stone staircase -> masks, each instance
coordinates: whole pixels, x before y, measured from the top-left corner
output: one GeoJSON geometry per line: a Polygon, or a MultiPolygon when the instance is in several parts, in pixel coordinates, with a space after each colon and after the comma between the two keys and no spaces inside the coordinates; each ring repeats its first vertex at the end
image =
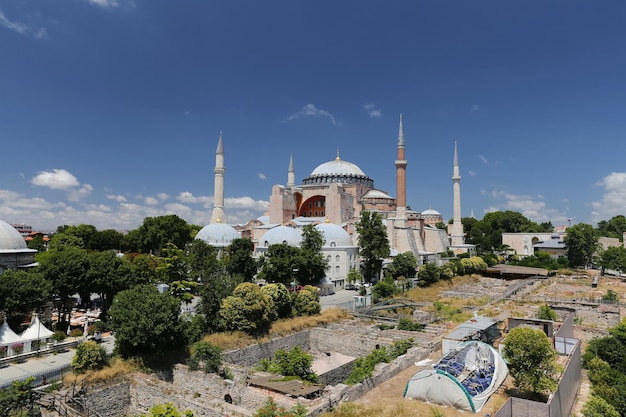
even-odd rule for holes
{"type": "Polygon", "coordinates": [[[47,412],[42,412],[42,415],[50,416],[69,417],[102,417],[94,411],[89,411],[84,401],[84,397],[86,393],[82,383],[80,385],[74,384],[68,389],[63,389],[50,392],[39,391],[34,402],[47,412]]]}

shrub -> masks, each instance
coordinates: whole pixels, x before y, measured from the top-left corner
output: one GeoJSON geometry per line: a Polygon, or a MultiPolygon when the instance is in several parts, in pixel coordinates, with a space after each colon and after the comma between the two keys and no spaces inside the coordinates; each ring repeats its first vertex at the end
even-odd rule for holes
{"type": "Polygon", "coordinates": [[[203,369],[205,373],[211,373],[218,372],[223,361],[222,352],[221,348],[208,342],[200,341],[193,344],[191,348],[191,354],[189,362],[189,365],[192,370],[203,369]]]}
{"type": "Polygon", "coordinates": [[[540,307],[537,315],[538,319],[556,321],[558,317],[557,316],[557,315],[552,309],[549,305],[542,305],[540,307]]]}
{"type": "Polygon", "coordinates": [[[413,331],[423,331],[425,327],[425,325],[414,321],[412,319],[406,318],[400,318],[398,324],[397,328],[400,330],[413,331]]]}
{"type": "Polygon", "coordinates": [[[51,339],[55,342],[60,342],[66,339],[66,335],[65,332],[61,331],[57,331],[52,334],[51,339]]]}
{"type": "Polygon", "coordinates": [[[266,359],[260,362],[259,366],[270,372],[277,373],[286,377],[294,376],[306,381],[313,382],[317,382],[317,375],[312,371],[311,367],[313,360],[312,355],[304,351],[300,347],[296,346],[289,351],[282,349],[277,349],[274,355],[274,359],[271,362],[266,359]]]}
{"type": "Polygon", "coordinates": [[[84,332],[83,331],[82,329],[74,329],[70,331],[70,337],[79,338],[77,337],[82,337],[84,332]]]}
{"type": "Polygon", "coordinates": [[[72,360],[72,367],[76,373],[83,373],[88,370],[101,369],[107,362],[107,355],[106,350],[103,346],[99,345],[94,341],[87,341],[77,346],[75,354],[72,360]]]}
{"type": "Polygon", "coordinates": [[[289,411],[282,406],[279,407],[275,402],[272,397],[268,397],[268,398],[262,407],[257,410],[253,416],[254,417],[305,417],[307,413],[307,409],[303,405],[299,404],[293,407],[289,411]]]}
{"type": "Polygon", "coordinates": [[[359,383],[367,378],[372,376],[374,368],[377,364],[382,362],[387,363],[406,353],[409,348],[413,345],[414,340],[411,338],[393,342],[391,346],[387,347],[383,346],[375,349],[367,356],[357,358],[351,373],[348,377],[345,382],[350,385],[359,383]]]}

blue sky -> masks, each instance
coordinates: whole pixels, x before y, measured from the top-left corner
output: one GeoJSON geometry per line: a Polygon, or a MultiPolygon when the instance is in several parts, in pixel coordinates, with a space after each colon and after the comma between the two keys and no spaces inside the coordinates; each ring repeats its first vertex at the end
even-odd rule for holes
{"type": "Polygon", "coordinates": [[[0,219],[10,223],[28,223],[37,229],[52,230],[63,224],[92,224],[99,228],[134,229],[147,217],[174,213],[191,223],[205,225],[211,215],[216,144],[222,129],[226,156],[226,213],[233,224],[261,216],[268,202],[272,184],[286,183],[289,155],[293,155],[298,183],[318,165],[335,158],[336,152],[374,178],[376,187],[395,196],[395,161],[399,113],[404,114],[409,204],[414,210],[437,209],[448,220],[452,215],[452,165],[454,140],[458,142],[461,172],[462,215],[480,218],[489,210],[516,210],[534,221],[565,225],[568,218],[591,224],[626,212],[626,167],[624,163],[624,137],[626,130],[626,2],[609,0],[598,2],[570,0],[481,1],[257,0],[209,1],[181,0],[0,0],[0,219]]]}

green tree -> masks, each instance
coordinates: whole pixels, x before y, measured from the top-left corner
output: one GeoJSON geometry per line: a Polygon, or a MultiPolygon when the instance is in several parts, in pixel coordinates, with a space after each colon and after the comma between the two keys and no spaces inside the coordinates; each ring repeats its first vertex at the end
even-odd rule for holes
{"type": "Polygon", "coordinates": [[[155,269],[162,282],[168,283],[185,280],[187,275],[187,267],[184,262],[185,256],[183,250],[178,248],[173,243],[168,242],[160,249],[161,256],[157,258],[159,266],[155,269]]]}
{"type": "MultiPolygon", "coordinates": [[[[188,272],[188,276],[190,279],[194,279],[200,282],[204,281],[209,277],[221,270],[221,266],[218,257],[218,249],[208,244],[200,239],[194,239],[187,247],[185,262],[188,272]]],[[[228,292],[232,292],[232,289],[228,292]]]]}
{"type": "Polygon", "coordinates": [[[153,406],[148,414],[141,416],[144,417],[194,417],[193,411],[186,410],[182,415],[174,404],[170,402],[171,403],[160,404],[153,406]]]}
{"type": "Polygon", "coordinates": [[[397,279],[401,277],[410,278],[416,276],[417,260],[412,252],[408,251],[400,254],[394,257],[392,262],[388,268],[388,270],[394,279],[397,279]]]}
{"type": "Polygon", "coordinates": [[[271,309],[270,318],[272,320],[281,319],[291,317],[292,313],[292,301],[288,289],[282,284],[268,284],[261,287],[261,291],[272,300],[273,308],[271,309]]]}
{"type": "Polygon", "coordinates": [[[97,231],[90,237],[88,248],[96,251],[121,250],[124,236],[123,234],[113,229],[107,229],[102,231],[97,231]]]}
{"type": "Polygon", "coordinates": [[[554,391],[557,386],[556,374],[557,370],[556,358],[557,354],[548,337],[542,331],[524,327],[518,327],[511,330],[506,337],[503,353],[509,364],[509,370],[514,379],[514,383],[516,387],[539,394],[547,394],[554,391]]]}
{"type": "Polygon", "coordinates": [[[575,267],[578,266],[585,266],[589,264],[598,247],[598,235],[591,225],[580,223],[567,228],[564,242],[567,249],[567,257],[570,265],[575,267]]]}
{"type": "Polygon", "coordinates": [[[34,380],[34,377],[29,377],[24,380],[12,382],[7,388],[0,390],[0,415],[11,417],[31,417],[40,416],[41,414],[37,408],[33,409],[34,404],[34,400],[32,392],[32,384],[34,380]]]}
{"type": "Polygon", "coordinates": [[[160,256],[162,249],[166,247],[169,242],[179,248],[183,248],[192,241],[191,234],[191,227],[182,219],[175,215],[165,215],[163,216],[145,218],[143,224],[137,229],[136,236],[132,236],[138,245],[138,250],[143,253],[149,253],[160,256]]]}
{"type": "Polygon", "coordinates": [[[227,267],[226,265],[227,270],[230,275],[238,275],[242,277],[243,281],[249,282],[253,280],[254,276],[257,272],[257,261],[253,258],[254,244],[250,238],[238,238],[233,240],[227,249],[227,267]]]}
{"type": "Polygon", "coordinates": [[[160,294],[154,286],[142,285],[120,292],[114,299],[109,312],[109,324],[115,335],[116,350],[121,356],[126,357],[156,354],[162,354],[181,343],[182,339],[178,336],[180,301],[167,293],[160,294]]]}
{"type": "Polygon", "coordinates": [[[363,271],[364,278],[368,282],[375,281],[380,274],[382,266],[382,261],[390,255],[390,247],[385,228],[382,222],[382,218],[380,214],[375,212],[363,211],[356,227],[358,234],[359,253],[362,259],[363,271]]]}
{"type": "Polygon", "coordinates": [[[354,268],[350,268],[350,270],[347,275],[346,281],[352,284],[358,282],[362,282],[363,280],[363,276],[358,269],[354,268]]]}
{"type": "Polygon", "coordinates": [[[598,231],[601,236],[611,237],[620,239],[620,242],[623,238],[623,234],[626,230],[626,217],[623,215],[617,215],[612,218],[608,221],[603,220],[598,223],[598,231]]]}
{"type": "Polygon", "coordinates": [[[293,311],[295,316],[312,316],[320,313],[321,309],[319,289],[313,286],[307,285],[298,292],[293,292],[292,295],[294,297],[293,302],[293,311]]]}
{"type": "Polygon", "coordinates": [[[311,368],[313,361],[312,355],[302,350],[299,346],[295,346],[291,350],[279,349],[275,351],[271,369],[284,376],[295,376],[303,380],[311,382],[317,382],[317,376],[311,368]]]}
{"type": "Polygon", "coordinates": [[[541,305],[538,311],[537,318],[543,320],[547,320],[556,321],[558,317],[557,316],[556,312],[548,305],[541,305]]]}
{"type": "Polygon", "coordinates": [[[202,369],[206,373],[214,373],[218,372],[223,362],[222,351],[220,347],[204,341],[198,341],[191,346],[190,353],[190,367],[193,369],[202,369]]]}
{"type": "Polygon", "coordinates": [[[76,373],[82,373],[91,370],[101,369],[107,362],[107,355],[105,347],[93,341],[87,341],[78,345],[76,349],[75,354],[72,360],[72,367],[76,373]]]}
{"type": "Polygon", "coordinates": [[[597,396],[592,395],[590,399],[584,404],[582,411],[582,417],[620,417],[620,413],[610,404],[602,398],[597,396]]]}
{"type": "Polygon", "coordinates": [[[235,289],[241,282],[241,277],[237,276],[230,276],[221,269],[201,278],[201,285],[199,288],[199,293],[202,298],[198,307],[200,312],[204,315],[207,323],[207,330],[210,332],[215,332],[221,329],[222,322],[219,314],[223,300],[227,297],[232,294],[235,289]]]}
{"type": "MultiPolygon", "coordinates": [[[[582,356],[583,366],[588,367],[588,365],[593,358],[598,358],[608,363],[611,368],[616,369],[622,372],[626,372],[626,347],[618,338],[611,336],[604,337],[591,339],[588,344],[582,356]]],[[[621,326],[617,329],[613,329],[614,333],[619,334],[621,338],[623,328],[621,326]]]]}
{"type": "Polygon", "coordinates": [[[27,247],[30,249],[34,249],[38,251],[39,252],[45,251],[47,247],[47,243],[44,239],[44,235],[40,233],[33,235],[31,240],[27,242],[27,247]]]}
{"type": "Polygon", "coordinates": [[[264,404],[261,408],[260,408],[254,413],[253,417],[305,417],[307,413],[307,409],[302,405],[300,403],[288,410],[282,406],[278,406],[270,395],[264,404]]]}
{"type": "Polygon", "coordinates": [[[255,336],[266,333],[269,329],[271,312],[270,313],[271,302],[269,297],[262,292],[258,285],[251,283],[241,283],[235,289],[232,296],[229,296],[222,300],[221,308],[219,311],[219,315],[223,323],[223,327],[227,330],[239,330],[255,336]]]}
{"type": "Polygon", "coordinates": [[[3,310],[7,316],[21,317],[35,311],[41,310],[50,300],[51,283],[42,276],[42,274],[34,271],[16,271],[8,270],[0,275],[0,310],[3,310]]]}
{"type": "Polygon", "coordinates": [[[420,268],[418,272],[419,284],[420,286],[425,287],[433,284],[439,281],[440,277],[440,268],[434,263],[430,262],[425,264],[420,268]]]}
{"type": "Polygon", "coordinates": [[[89,267],[87,271],[87,280],[92,283],[94,292],[101,294],[104,303],[103,307],[103,311],[107,311],[111,302],[117,293],[139,284],[147,284],[149,281],[138,281],[142,277],[133,275],[131,265],[127,257],[120,257],[111,249],[106,251],[95,251],[88,253],[88,261],[89,267]]]}
{"type": "Polygon", "coordinates": [[[600,253],[598,261],[599,264],[602,269],[602,273],[603,275],[606,269],[617,271],[620,273],[626,270],[626,249],[622,245],[617,247],[610,247],[600,253]]]}
{"type": "Polygon", "coordinates": [[[78,292],[81,296],[83,300],[88,300],[90,292],[93,288],[93,283],[87,279],[87,272],[89,268],[89,264],[87,254],[84,250],[74,246],[62,246],[36,255],[36,259],[39,263],[38,272],[41,272],[44,278],[52,283],[52,292],[56,294],[60,299],[61,307],[64,313],[67,309],[67,303],[70,296],[78,292]]]}
{"type": "Polygon", "coordinates": [[[300,250],[298,256],[296,277],[299,284],[301,285],[316,284],[324,277],[328,264],[321,251],[325,242],[322,232],[317,229],[312,225],[305,225],[302,230],[302,240],[300,250]]]}
{"type": "Polygon", "coordinates": [[[385,278],[372,286],[372,297],[374,304],[382,300],[390,298],[397,292],[397,288],[394,283],[392,279],[385,278]]]}
{"type": "Polygon", "coordinates": [[[64,232],[66,235],[73,236],[77,237],[83,243],[79,246],[83,249],[92,249],[91,242],[92,237],[97,233],[97,228],[93,225],[82,224],[78,225],[72,225],[67,227],[64,232]]]}
{"type": "Polygon", "coordinates": [[[280,283],[288,285],[295,280],[294,272],[299,266],[299,261],[300,249],[286,244],[274,244],[269,246],[268,250],[262,259],[258,278],[263,279],[271,283],[280,283]]]}

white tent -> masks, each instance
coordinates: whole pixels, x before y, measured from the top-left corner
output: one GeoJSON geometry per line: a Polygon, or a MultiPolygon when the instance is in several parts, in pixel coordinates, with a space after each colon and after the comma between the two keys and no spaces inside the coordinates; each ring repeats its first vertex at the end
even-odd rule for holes
{"type": "Polygon", "coordinates": [[[18,343],[22,343],[25,341],[21,337],[16,334],[8,325],[6,319],[0,327],[0,346],[7,346],[7,356],[11,355],[12,353],[11,345],[18,343]]]}
{"type": "Polygon", "coordinates": [[[502,383],[508,374],[508,367],[498,352],[492,347],[482,342],[476,341],[469,341],[460,344],[456,349],[449,352],[432,366],[418,371],[407,383],[403,397],[427,401],[438,404],[451,406],[460,409],[477,413],[502,383]]]}
{"type": "Polygon", "coordinates": [[[44,341],[52,336],[53,332],[45,327],[41,323],[37,314],[33,314],[33,317],[30,324],[28,328],[22,332],[20,336],[23,340],[27,342],[27,346],[25,346],[25,351],[27,352],[31,350],[31,346],[32,342],[37,340],[44,341]]]}

